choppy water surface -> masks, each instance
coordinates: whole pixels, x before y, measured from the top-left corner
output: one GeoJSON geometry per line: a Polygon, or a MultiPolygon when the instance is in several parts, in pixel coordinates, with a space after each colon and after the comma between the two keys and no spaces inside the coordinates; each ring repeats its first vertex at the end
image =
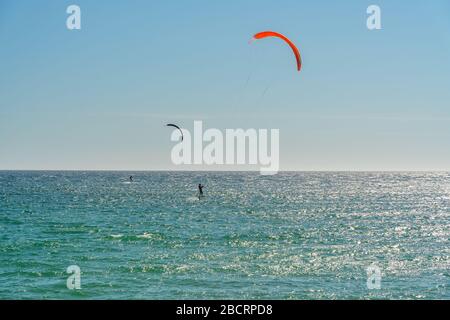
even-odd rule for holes
{"type": "Polygon", "coordinates": [[[46,299],[186,299],[236,298],[253,299],[345,299],[352,298],[449,299],[450,263],[450,173],[283,173],[273,176],[262,176],[257,173],[150,172],[11,172],[0,172],[0,298],[46,299]],[[382,271],[381,290],[368,290],[366,269],[374,262],[382,271]],[[81,267],[81,290],[70,290],[66,288],[67,268],[70,264],[81,267]],[[197,199],[196,185],[201,182],[205,185],[205,198],[197,199]],[[130,173],[135,177],[133,184],[126,181],[130,173]]]}

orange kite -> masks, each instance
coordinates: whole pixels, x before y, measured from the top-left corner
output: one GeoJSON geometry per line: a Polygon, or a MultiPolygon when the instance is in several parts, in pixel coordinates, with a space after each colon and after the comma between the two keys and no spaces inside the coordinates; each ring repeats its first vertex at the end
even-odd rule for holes
{"type": "Polygon", "coordinates": [[[255,34],[253,37],[254,40],[261,39],[268,37],[275,37],[279,38],[283,40],[289,45],[293,52],[296,58],[297,64],[297,70],[299,71],[301,70],[302,62],[299,50],[298,49],[292,41],[291,41],[285,36],[279,33],[271,31],[265,31],[255,34]]]}

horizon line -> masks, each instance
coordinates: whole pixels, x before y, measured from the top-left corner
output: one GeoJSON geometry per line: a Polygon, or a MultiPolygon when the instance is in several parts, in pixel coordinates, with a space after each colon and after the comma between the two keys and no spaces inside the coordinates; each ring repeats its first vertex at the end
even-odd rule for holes
{"type": "MultiPolygon", "coordinates": [[[[215,172],[221,172],[228,173],[237,172],[260,173],[260,170],[200,170],[156,169],[0,169],[0,172],[47,172],[51,171],[68,172],[215,172]]],[[[341,170],[280,170],[276,173],[301,172],[341,172],[358,173],[373,172],[402,173],[414,173],[412,172],[423,173],[427,172],[430,173],[450,173],[450,169],[444,170],[436,170],[432,169],[428,170],[396,170],[392,169],[378,170],[341,170]]]]}

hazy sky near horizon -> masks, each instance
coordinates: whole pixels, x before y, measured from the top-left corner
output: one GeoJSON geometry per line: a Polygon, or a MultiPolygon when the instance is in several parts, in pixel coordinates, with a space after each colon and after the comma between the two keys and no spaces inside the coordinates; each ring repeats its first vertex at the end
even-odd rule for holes
{"type": "Polygon", "coordinates": [[[192,130],[194,120],[202,120],[205,128],[280,128],[280,162],[282,170],[450,170],[450,2],[446,0],[424,1],[263,1],[198,1],[95,1],[91,0],[51,1],[16,1],[0,0],[0,169],[118,169],[141,170],[170,169],[244,169],[248,167],[223,167],[175,166],[171,164],[170,151],[174,144],[170,139],[171,130],[163,125],[170,122],[192,130]],[[296,43],[302,53],[303,69],[298,74],[290,48],[277,39],[267,39],[248,44],[251,35],[264,30],[273,30],[283,33],[296,43]],[[382,11],[382,30],[370,31],[366,28],[367,6],[378,4],[382,11]],[[66,9],[71,3],[81,6],[81,30],[68,30],[66,9]]]}

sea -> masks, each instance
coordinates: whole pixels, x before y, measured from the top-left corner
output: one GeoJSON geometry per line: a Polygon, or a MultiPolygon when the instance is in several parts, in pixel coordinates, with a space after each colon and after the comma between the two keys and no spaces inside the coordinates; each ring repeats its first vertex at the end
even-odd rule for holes
{"type": "Polygon", "coordinates": [[[0,299],[450,299],[450,172],[281,172],[272,176],[264,176],[256,172],[184,172],[42,171],[0,171],[0,299]],[[200,198],[196,186],[204,184],[204,196],[200,198]]]}

